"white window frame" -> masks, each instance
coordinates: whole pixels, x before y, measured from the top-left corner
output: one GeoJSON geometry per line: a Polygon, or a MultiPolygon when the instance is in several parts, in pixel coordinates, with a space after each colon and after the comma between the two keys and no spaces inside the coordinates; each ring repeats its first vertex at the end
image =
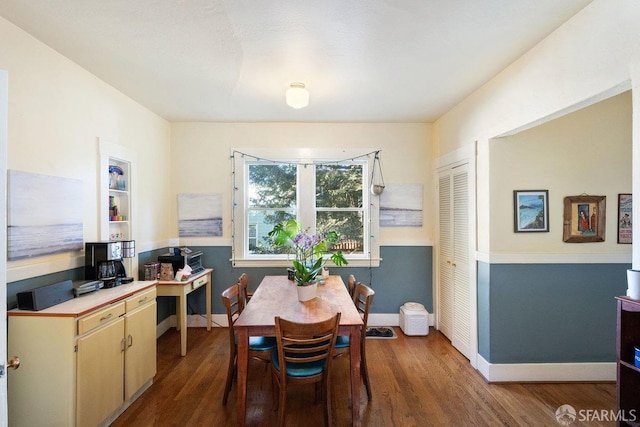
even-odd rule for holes
{"type": "MultiPolygon", "coordinates": [[[[379,208],[378,197],[370,194],[370,171],[372,170],[375,150],[352,150],[338,148],[330,149],[233,149],[231,155],[233,166],[233,199],[232,204],[234,220],[232,224],[233,242],[233,256],[231,260],[236,267],[262,267],[289,266],[291,261],[279,255],[248,255],[247,216],[248,196],[247,192],[248,174],[248,164],[255,164],[256,159],[306,164],[351,160],[363,162],[364,186],[363,196],[364,218],[364,232],[365,248],[362,254],[347,255],[348,267],[360,267],[379,266],[380,259],[379,242],[379,208]]],[[[298,174],[298,193],[297,216],[303,224],[315,224],[316,209],[313,204],[315,187],[315,173],[305,174],[298,174]],[[311,210],[303,210],[302,206],[312,206],[311,210]]]]}

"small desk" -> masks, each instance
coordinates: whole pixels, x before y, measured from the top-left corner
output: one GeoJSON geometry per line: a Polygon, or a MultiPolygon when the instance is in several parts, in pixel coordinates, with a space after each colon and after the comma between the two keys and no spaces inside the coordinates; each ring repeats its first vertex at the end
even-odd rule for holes
{"type": "Polygon", "coordinates": [[[361,335],[360,330],[363,326],[363,322],[340,276],[329,276],[324,285],[318,284],[318,296],[312,300],[304,302],[298,301],[295,282],[287,280],[287,276],[265,276],[261,283],[236,321],[234,327],[238,335],[238,345],[237,380],[238,386],[237,425],[245,426],[246,416],[248,357],[248,346],[249,336],[275,336],[275,316],[298,322],[315,322],[324,320],[341,311],[339,335],[350,335],[350,371],[352,418],[352,426],[360,426],[360,345],[361,335]]]}
{"type": "Polygon", "coordinates": [[[211,308],[211,282],[213,269],[208,268],[185,281],[158,281],[157,286],[157,296],[171,296],[176,297],[176,310],[177,324],[176,329],[180,331],[181,335],[181,356],[185,356],[187,352],[187,295],[203,285],[206,285],[206,313],[207,331],[211,330],[212,325],[211,308]]]}

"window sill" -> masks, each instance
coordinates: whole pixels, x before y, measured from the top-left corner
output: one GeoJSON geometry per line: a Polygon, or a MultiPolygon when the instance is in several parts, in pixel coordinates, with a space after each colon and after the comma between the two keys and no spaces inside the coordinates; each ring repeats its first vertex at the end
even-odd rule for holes
{"type": "MultiPolygon", "coordinates": [[[[235,267],[250,268],[273,267],[291,267],[291,261],[285,260],[248,259],[230,259],[230,261],[235,267]]],[[[329,261],[326,265],[328,269],[335,268],[364,267],[379,267],[380,263],[382,260],[380,257],[375,259],[362,259],[348,260],[349,264],[345,266],[337,267],[329,261]]]]}

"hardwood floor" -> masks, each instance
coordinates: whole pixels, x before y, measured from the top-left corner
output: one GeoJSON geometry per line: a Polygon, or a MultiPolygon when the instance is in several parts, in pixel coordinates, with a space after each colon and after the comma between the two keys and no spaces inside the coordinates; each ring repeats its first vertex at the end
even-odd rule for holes
{"type": "MultiPolygon", "coordinates": [[[[572,405],[577,411],[591,410],[588,421],[578,411],[578,418],[570,426],[614,426],[610,413],[615,409],[615,383],[519,383],[489,384],[449,342],[442,334],[432,329],[427,337],[406,337],[399,328],[395,328],[399,338],[390,340],[367,339],[367,352],[373,400],[369,403],[362,384],[360,408],[363,426],[560,426],[555,417],[556,408],[564,404],[572,405]]],[[[218,327],[207,333],[206,328],[190,328],[188,332],[188,354],[181,358],[179,333],[171,329],[158,339],[158,371],[153,384],[112,426],[236,426],[235,382],[227,406],[221,404],[227,367],[228,337],[226,329],[218,327]]],[[[249,369],[247,424],[253,426],[270,426],[275,424],[276,414],[273,404],[269,367],[257,361],[251,361],[249,369]]],[[[314,402],[313,386],[301,386],[290,390],[287,406],[286,426],[314,426],[322,424],[322,406],[314,402]]],[[[334,426],[347,426],[351,423],[348,377],[349,364],[347,358],[338,358],[332,367],[332,416],[334,426]]]]}

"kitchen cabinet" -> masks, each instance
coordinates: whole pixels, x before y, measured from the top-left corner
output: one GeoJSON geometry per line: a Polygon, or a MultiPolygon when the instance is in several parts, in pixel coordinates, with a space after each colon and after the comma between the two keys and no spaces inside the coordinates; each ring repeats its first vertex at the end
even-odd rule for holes
{"type": "Polygon", "coordinates": [[[13,426],[87,426],[108,425],[151,385],[156,372],[156,281],[139,281],[95,292],[40,311],[12,310],[8,312],[8,349],[11,354],[20,354],[21,368],[8,377],[9,424],[13,426]]]}

